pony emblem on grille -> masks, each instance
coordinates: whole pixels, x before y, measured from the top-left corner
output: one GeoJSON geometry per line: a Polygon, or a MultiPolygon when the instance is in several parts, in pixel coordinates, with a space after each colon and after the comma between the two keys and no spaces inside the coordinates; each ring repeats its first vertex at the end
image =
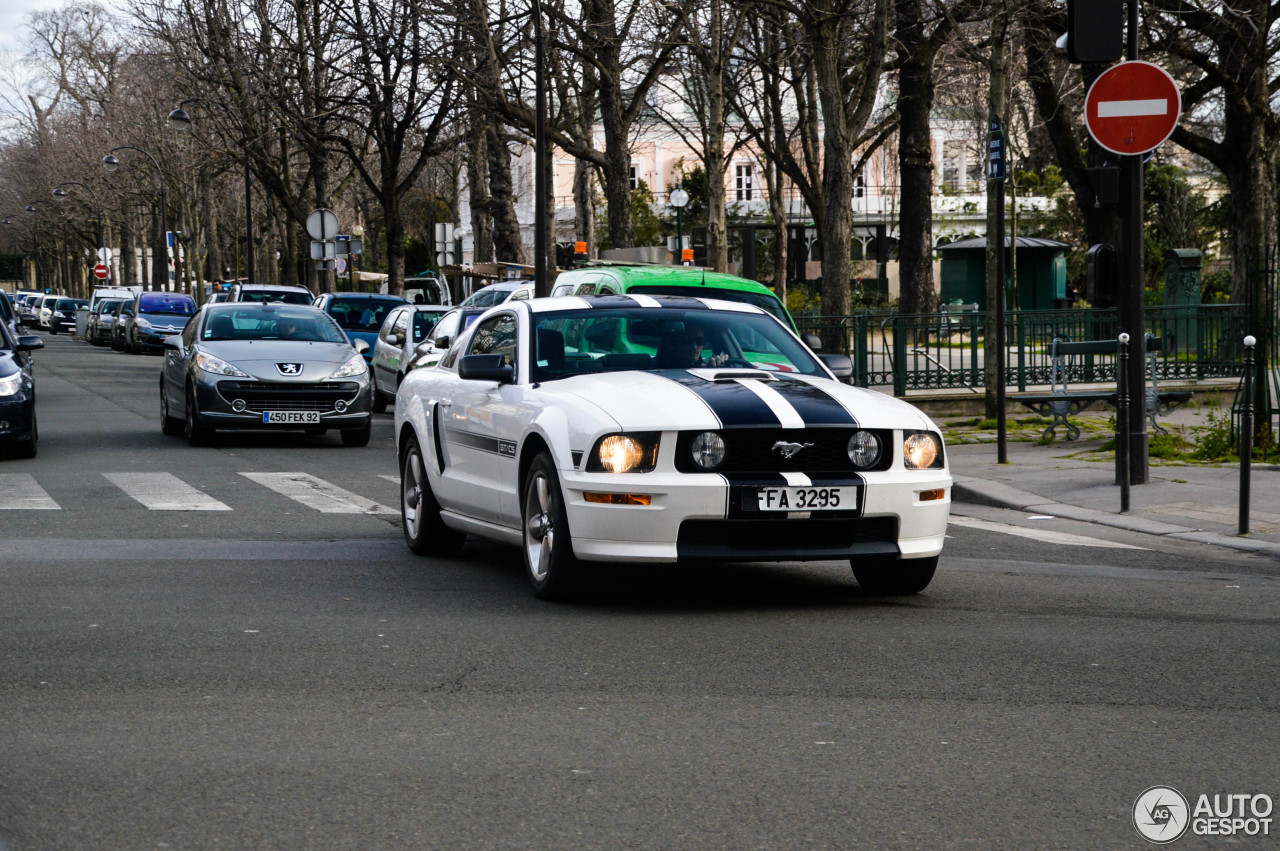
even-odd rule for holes
{"type": "Polygon", "coordinates": [[[784,441],[779,440],[773,444],[772,450],[780,453],[784,459],[791,459],[805,448],[812,447],[814,443],[800,443],[784,441]]]}

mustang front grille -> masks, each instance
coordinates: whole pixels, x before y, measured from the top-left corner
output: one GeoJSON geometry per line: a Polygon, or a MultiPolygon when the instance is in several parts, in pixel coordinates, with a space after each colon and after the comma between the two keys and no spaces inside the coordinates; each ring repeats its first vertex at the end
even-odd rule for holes
{"type": "MultiPolygon", "coordinates": [[[[815,428],[803,429],[761,428],[731,428],[718,430],[726,444],[725,460],[713,471],[720,473],[744,473],[795,472],[812,474],[853,473],[887,469],[892,460],[891,430],[872,430],[881,441],[881,459],[866,471],[857,469],[848,457],[847,446],[850,436],[857,430],[851,427],[815,428]],[[802,448],[786,459],[780,449],[773,448],[780,443],[800,444],[802,448]]],[[[684,431],[677,437],[676,468],[682,472],[706,472],[694,464],[690,451],[693,439],[700,431],[684,431]]]]}
{"type": "Polygon", "coordinates": [[[243,401],[247,412],[259,413],[265,411],[313,411],[326,412],[334,410],[336,402],[340,400],[353,404],[361,386],[354,382],[314,383],[282,383],[223,381],[218,383],[219,394],[231,405],[238,400],[243,401]]]}

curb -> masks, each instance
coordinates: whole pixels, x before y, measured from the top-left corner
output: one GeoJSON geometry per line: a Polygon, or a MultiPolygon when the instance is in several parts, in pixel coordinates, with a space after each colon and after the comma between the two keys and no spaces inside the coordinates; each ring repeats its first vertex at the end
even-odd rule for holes
{"type": "Polygon", "coordinates": [[[1176,525],[1129,514],[1124,515],[1055,502],[1046,498],[999,482],[966,476],[954,476],[952,494],[955,502],[1044,514],[1146,534],[1191,541],[1253,554],[1269,554],[1280,558],[1280,543],[1259,540],[1176,525]]]}

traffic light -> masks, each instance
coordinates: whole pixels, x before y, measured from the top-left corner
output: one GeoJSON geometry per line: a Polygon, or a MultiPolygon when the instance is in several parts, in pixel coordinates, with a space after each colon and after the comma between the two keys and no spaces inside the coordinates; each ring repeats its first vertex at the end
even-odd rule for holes
{"type": "Polygon", "coordinates": [[[1119,61],[1124,55],[1125,2],[1121,0],[1068,0],[1068,17],[1067,50],[1070,61],[1078,63],[1109,63],[1119,61]]]}
{"type": "Polygon", "coordinates": [[[1086,257],[1086,297],[1093,307],[1102,309],[1114,307],[1117,302],[1118,293],[1119,261],[1117,250],[1110,244],[1095,244],[1088,249],[1086,257]]]}

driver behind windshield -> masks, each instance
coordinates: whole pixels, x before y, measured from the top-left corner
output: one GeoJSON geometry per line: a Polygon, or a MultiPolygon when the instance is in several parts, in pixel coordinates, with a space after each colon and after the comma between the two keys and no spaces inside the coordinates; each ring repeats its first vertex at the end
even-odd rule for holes
{"type": "Polygon", "coordinates": [[[661,337],[656,354],[656,366],[660,369],[677,369],[722,366],[728,359],[728,353],[714,354],[708,358],[701,357],[706,344],[706,336],[702,328],[691,323],[669,327],[661,337]]]}

